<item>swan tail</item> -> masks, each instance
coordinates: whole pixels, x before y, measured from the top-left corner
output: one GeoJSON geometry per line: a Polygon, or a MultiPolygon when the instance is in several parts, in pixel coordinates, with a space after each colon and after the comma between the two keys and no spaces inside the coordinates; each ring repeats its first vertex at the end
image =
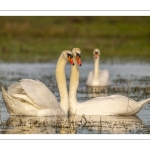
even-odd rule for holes
{"type": "Polygon", "coordinates": [[[2,87],[2,97],[8,112],[9,112],[9,114],[13,115],[13,113],[14,115],[13,110],[11,106],[13,106],[13,99],[11,95],[2,87]]]}
{"type": "Polygon", "coordinates": [[[142,107],[148,103],[149,101],[150,103],[150,98],[148,98],[148,99],[140,101],[139,103],[141,108],[142,107]]]}

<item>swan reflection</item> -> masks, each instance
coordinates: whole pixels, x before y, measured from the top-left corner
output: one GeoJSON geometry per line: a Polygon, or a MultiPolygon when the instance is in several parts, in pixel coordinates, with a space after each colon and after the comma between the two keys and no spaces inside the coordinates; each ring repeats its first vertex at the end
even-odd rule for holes
{"type": "Polygon", "coordinates": [[[81,115],[83,116],[78,116],[72,115],[74,116],[70,116],[75,120],[75,118],[81,118],[80,121],[80,127],[78,124],[78,127],[76,129],[76,133],[93,134],[137,134],[142,133],[149,132],[149,127],[144,124],[137,116],[87,116],[81,115]]]}
{"type": "Polygon", "coordinates": [[[90,98],[94,98],[97,97],[108,96],[108,87],[106,86],[86,86],[86,90],[88,94],[86,95],[90,98]]]}
{"type": "Polygon", "coordinates": [[[18,116],[10,116],[5,125],[5,128],[3,132],[1,133],[6,134],[54,134],[61,133],[60,129],[64,127],[63,126],[67,120],[66,116],[62,116],[44,117],[36,117],[18,116]]]}
{"type": "Polygon", "coordinates": [[[149,133],[149,126],[145,125],[137,116],[86,116],[84,115],[80,116],[76,115],[72,115],[68,117],[64,116],[46,117],[34,117],[14,116],[10,116],[10,117],[5,124],[5,126],[3,129],[2,133],[5,134],[130,134],[149,133]]]}

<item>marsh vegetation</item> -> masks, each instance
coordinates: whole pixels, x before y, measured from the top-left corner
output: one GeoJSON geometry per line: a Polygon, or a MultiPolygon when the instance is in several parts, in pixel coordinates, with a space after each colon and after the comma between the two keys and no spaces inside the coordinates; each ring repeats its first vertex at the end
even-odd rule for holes
{"type": "Polygon", "coordinates": [[[91,56],[92,52],[95,47],[100,48],[102,55],[102,61],[117,61],[115,60],[124,61],[145,61],[149,62],[150,52],[150,30],[149,26],[150,22],[150,17],[148,16],[107,16],[53,16],[42,17],[34,16],[1,16],[0,19],[0,61],[11,62],[39,62],[56,61],[59,56],[61,51],[67,49],[71,49],[74,47],[78,47],[82,50],[83,60],[92,61],[91,56]]]}

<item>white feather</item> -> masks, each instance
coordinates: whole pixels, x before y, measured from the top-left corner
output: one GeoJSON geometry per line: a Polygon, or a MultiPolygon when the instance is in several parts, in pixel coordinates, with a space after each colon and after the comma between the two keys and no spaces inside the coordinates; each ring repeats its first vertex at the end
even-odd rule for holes
{"type": "Polygon", "coordinates": [[[109,84],[109,73],[107,69],[102,69],[104,70],[99,69],[99,59],[100,51],[99,49],[95,49],[93,52],[94,56],[95,54],[96,51],[98,53],[98,57],[96,58],[94,57],[94,68],[93,70],[89,72],[86,83],[87,86],[108,86],[109,84]]]}
{"type": "Polygon", "coordinates": [[[17,82],[9,86],[7,92],[2,86],[2,93],[3,99],[6,105],[7,109],[11,116],[12,115],[23,115],[40,116],[44,116],[63,115],[67,115],[68,113],[69,102],[68,101],[68,95],[66,83],[65,72],[65,66],[67,62],[67,56],[69,52],[71,55],[71,51],[67,50],[66,50],[61,53],[61,54],[57,62],[56,69],[56,78],[58,86],[59,92],[60,90],[60,95],[61,103],[58,102],[55,96],[48,88],[45,84],[38,80],[27,79],[23,79],[19,82],[17,82]]]}
{"type": "Polygon", "coordinates": [[[86,115],[134,115],[140,111],[143,106],[150,102],[150,98],[138,102],[134,100],[129,98],[122,95],[114,95],[103,97],[97,97],[93,99],[88,100],[84,102],[78,102],[77,99],[76,94],[77,96],[77,90],[79,82],[79,70],[78,65],[75,58],[75,54],[74,56],[73,54],[74,58],[75,65],[71,67],[71,72],[70,85],[69,94],[70,114],[83,115],[83,114],[86,115]]]}

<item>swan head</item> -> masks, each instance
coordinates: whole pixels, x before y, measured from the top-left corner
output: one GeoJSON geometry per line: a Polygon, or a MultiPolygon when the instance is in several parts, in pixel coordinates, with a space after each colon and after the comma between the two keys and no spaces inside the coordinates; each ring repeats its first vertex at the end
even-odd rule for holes
{"type": "Polygon", "coordinates": [[[93,52],[94,57],[95,59],[99,57],[100,54],[100,50],[97,48],[95,48],[93,52]]]}
{"type": "Polygon", "coordinates": [[[82,65],[81,56],[81,50],[78,48],[73,48],[72,51],[72,53],[74,57],[77,61],[78,65],[81,66],[82,65]]]}
{"type": "Polygon", "coordinates": [[[73,56],[71,51],[69,50],[65,50],[62,52],[64,60],[69,61],[71,65],[74,65],[73,56]]]}

